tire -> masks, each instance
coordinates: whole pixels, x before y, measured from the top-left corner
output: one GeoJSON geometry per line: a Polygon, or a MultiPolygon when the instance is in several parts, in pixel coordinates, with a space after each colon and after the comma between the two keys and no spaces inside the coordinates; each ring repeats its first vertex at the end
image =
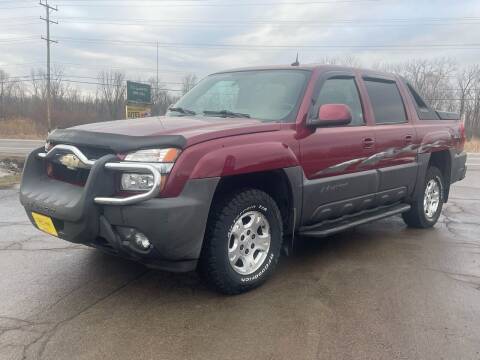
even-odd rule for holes
{"type": "Polygon", "coordinates": [[[208,222],[198,269],[201,277],[209,287],[221,293],[230,295],[243,293],[259,286],[272,274],[279,259],[283,236],[283,226],[280,211],[274,200],[265,192],[254,189],[243,189],[222,197],[213,205],[208,222]]]}
{"type": "Polygon", "coordinates": [[[412,205],[412,207],[409,211],[402,214],[403,220],[409,227],[418,228],[429,228],[434,226],[438,220],[443,207],[445,188],[443,177],[441,171],[436,167],[430,166],[427,171],[424,183],[423,184],[422,190],[417,196],[412,205]],[[434,193],[429,192],[430,198],[427,197],[427,187],[432,186],[436,183],[438,195],[438,203],[436,207],[434,205],[435,211],[427,205],[431,199],[435,199],[434,193]]]}

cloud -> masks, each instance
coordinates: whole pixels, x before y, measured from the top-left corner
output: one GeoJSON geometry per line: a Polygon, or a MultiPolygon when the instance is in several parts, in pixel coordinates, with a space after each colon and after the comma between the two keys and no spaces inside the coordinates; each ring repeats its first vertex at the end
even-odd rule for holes
{"type": "MultiPolygon", "coordinates": [[[[230,0],[211,0],[225,6],[196,6],[194,2],[168,3],[178,5],[160,6],[154,2],[121,2],[132,7],[113,5],[109,7],[93,6],[94,2],[81,2],[85,7],[59,1],[59,12],[51,14],[53,18],[59,18],[59,25],[52,25],[52,37],[60,39],[60,44],[52,46],[52,61],[63,66],[66,76],[96,76],[99,71],[115,67],[126,72],[127,78],[146,79],[156,74],[156,49],[154,42],[159,41],[159,67],[163,81],[178,81],[185,73],[195,73],[200,77],[212,72],[227,68],[268,64],[290,64],[299,51],[301,62],[317,62],[326,56],[355,56],[366,67],[376,62],[394,62],[413,57],[432,57],[445,56],[455,58],[463,64],[478,62],[478,50],[434,48],[411,50],[384,48],[366,48],[362,45],[382,44],[395,45],[465,43],[475,43],[480,25],[478,21],[427,21],[432,18],[464,18],[480,12],[480,2],[473,0],[458,2],[438,0],[433,3],[427,0],[334,2],[324,3],[303,1],[299,4],[292,4],[298,0],[283,0],[277,4],[270,0],[257,0],[270,6],[241,6],[230,0]],[[237,47],[212,48],[207,44],[231,44],[237,47]],[[98,19],[109,24],[91,23],[98,19]],[[101,39],[105,42],[94,42],[86,39],[101,39]],[[287,48],[274,48],[283,45],[292,46],[287,48]],[[108,42],[114,40],[122,41],[116,44],[108,42]],[[173,43],[177,46],[165,46],[173,43]],[[411,19],[406,22],[400,19],[411,19]]],[[[0,41],[0,65],[13,75],[29,74],[29,65],[11,65],[17,63],[38,62],[35,67],[44,66],[45,44],[39,38],[44,31],[44,25],[37,17],[43,14],[43,8],[34,6],[28,9],[2,11],[0,26],[0,40],[32,36],[39,40],[5,45],[0,41]],[[22,22],[32,23],[24,26],[14,25],[22,22]]],[[[92,85],[82,85],[86,89],[92,89],[92,85]]]]}

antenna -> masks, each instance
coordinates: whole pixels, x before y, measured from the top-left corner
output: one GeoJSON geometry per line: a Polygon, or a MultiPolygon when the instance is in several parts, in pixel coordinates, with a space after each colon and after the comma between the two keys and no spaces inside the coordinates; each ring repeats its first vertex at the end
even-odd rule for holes
{"type": "Polygon", "coordinates": [[[292,66],[299,66],[300,64],[298,58],[298,53],[297,51],[295,63],[294,61],[291,65],[292,66]]]}

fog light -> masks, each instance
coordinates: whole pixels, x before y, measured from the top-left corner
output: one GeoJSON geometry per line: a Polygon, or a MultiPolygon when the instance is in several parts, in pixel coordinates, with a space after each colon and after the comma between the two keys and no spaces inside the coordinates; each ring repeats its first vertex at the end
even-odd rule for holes
{"type": "Polygon", "coordinates": [[[117,230],[121,237],[124,242],[128,242],[131,248],[140,250],[141,251],[145,251],[149,250],[153,246],[148,238],[142,233],[138,231],[134,228],[126,227],[117,227],[117,230]]]}
{"type": "Polygon", "coordinates": [[[121,179],[121,189],[128,191],[142,191],[149,190],[153,187],[154,183],[154,179],[153,175],[148,174],[132,173],[125,173],[127,174],[122,174],[121,179]]]}
{"type": "Polygon", "coordinates": [[[151,245],[150,241],[149,240],[143,233],[137,232],[136,232],[134,236],[134,240],[136,244],[140,249],[145,250],[149,249],[151,245]]]}

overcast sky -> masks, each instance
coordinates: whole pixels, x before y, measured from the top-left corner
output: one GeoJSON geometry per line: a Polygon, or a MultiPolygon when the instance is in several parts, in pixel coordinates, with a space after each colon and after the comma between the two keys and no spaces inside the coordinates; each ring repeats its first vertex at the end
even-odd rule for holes
{"type": "MultiPolygon", "coordinates": [[[[326,56],[356,56],[366,68],[374,62],[395,62],[414,57],[452,57],[462,65],[480,62],[480,0],[449,1],[445,0],[279,0],[158,0],[154,1],[138,0],[49,0],[50,5],[58,5],[58,12],[53,11],[51,17],[60,24],[51,26],[52,38],[60,41],[52,46],[52,63],[62,68],[66,77],[76,81],[95,82],[99,71],[113,68],[125,71],[128,79],[141,80],[155,76],[156,60],[156,42],[159,41],[159,58],[160,78],[172,90],[179,87],[176,83],[187,73],[195,73],[200,77],[214,71],[235,67],[269,64],[288,64],[294,61],[297,50],[302,63],[317,62],[326,56]]],[[[15,76],[29,75],[31,67],[44,67],[46,55],[45,44],[39,37],[45,34],[45,24],[38,18],[45,15],[45,11],[36,0],[0,0],[0,68],[15,76]]],[[[94,89],[96,85],[76,84],[84,89],[94,89]]]]}

